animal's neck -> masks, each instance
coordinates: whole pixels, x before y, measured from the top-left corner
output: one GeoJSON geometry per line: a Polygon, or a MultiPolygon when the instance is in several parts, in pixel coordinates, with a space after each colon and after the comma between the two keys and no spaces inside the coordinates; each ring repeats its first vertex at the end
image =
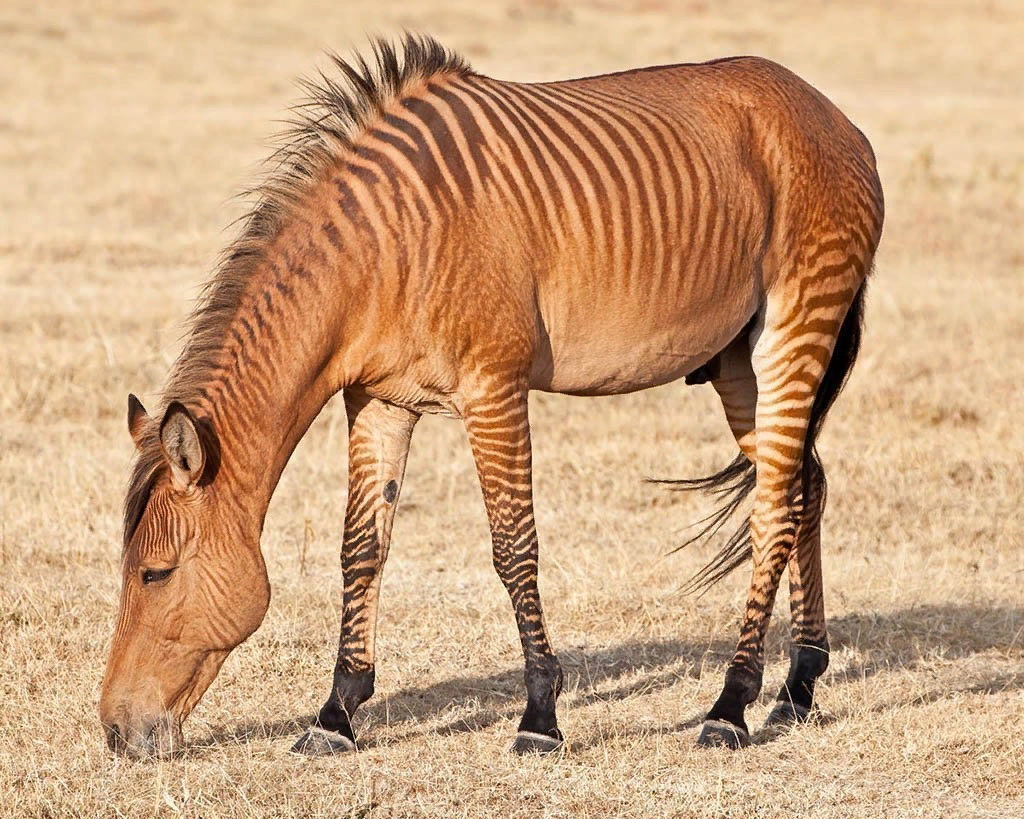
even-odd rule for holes
{"type": "MultiPolygon", "coordinates": [[[[214,490],[225,494],[246,520],[246,526],[261,530],[269,501],[296,444],[331,396],[347,382],[339,350],[344,346],[352,293],[345,271],[357,262],[351,255],[342,259],[341,243],[325,238],[319,222],[306,224],[294,219],[252,262],[253,266],[235,292],[236,305],[212,318],[222,324],[207,350],[198,353],[204,342],[186,348],[176,370],[177,381],[192,382],[191,394],[185,399],[199,415],[210,419],[220,448],[220,463],[214,490]],[[190,355],[197,359],[198,378],[190,373],[190,355]]],[[[176,398],[173,379],[167,398],[176,398]]]]}

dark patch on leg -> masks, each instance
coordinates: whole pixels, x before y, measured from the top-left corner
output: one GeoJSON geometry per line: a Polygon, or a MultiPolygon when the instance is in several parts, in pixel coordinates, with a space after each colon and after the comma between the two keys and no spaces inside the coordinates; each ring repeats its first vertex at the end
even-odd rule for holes
{"type": "Polygon", "coordinates": [[[555,705],[563,684],[563,673],[555,655],[550,655],[528,664],[524,675],[528,694],[527,706],[519,726],[516,740],[512,750],[516,754],[537,753],[548,753],[558,750],[563,744],[563,735],[557,727],[555,705]]]}
{"type": "Polygon", "coordinates": [[[374,690],[375,672],[372,668],[366,671],[351,673],[335,672],[334,685],[331,695],[320,711],[314,723],[293,746],[292,752],[315,756],[327,755],[357,750],[351,718],[358,706],[371,697],[374,690]]]}
{"type": "Polygon", "coordinates": [[[371,668],[360,672],[348,673],[336,671],[331,695],[319,713],[317,720],[320,725],[329,730],[341,730],[344,734],[346,728],[350,738],[354,739],[351,729],[350,717],[360,705],[371,697],[374,692],[375,670],[371,668]]]}
{"type": "Polygon", "coordinates": [[[749,731],[744,719],[744,708],[757,697],[760,691],[762,680],[762,673],[744,666],[730,666],[726,673],[725,685],[718,699],[706,716],[703,728],[698,739],[698,744],[705,747],[723,746],[735,749],[749,744],[749,731]]]}
{"type": "Polygon", "coordinates": [[[384,500],[389,504],[393,504],[398,494],[398,485],[397,481],[392,479],[387,482],[383,489],[382,494],[384,500]]]}
{"type": "Polygon", "coordinates": [[[777,697],[777,704],[766,720],[765,727],[782,726],[805,721],[811,716],[815,683],[828,667],[829,657],[829,646],[827,640],[817,645],[806,643],[792,646],[790,650],[790,668],[788,676],[777,697]]]}

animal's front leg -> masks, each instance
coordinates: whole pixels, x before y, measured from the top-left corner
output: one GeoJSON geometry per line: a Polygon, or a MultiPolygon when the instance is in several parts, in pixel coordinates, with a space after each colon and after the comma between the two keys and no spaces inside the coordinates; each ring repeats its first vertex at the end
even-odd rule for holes
{"type": "Polygon", "coordinates": [[[355,736],[351,721],[354,711],[374,693],[374,645],[381,573],[388,552],[392,524],[402,483],[411,435],[419,415],[353,391],[345,396],[349,427],[349,486],[344,538],[341,558],[344,581],[341,635],[331,691],[315,722],[293,747],[294,751],[310,755],[321,755],[356,750],[355,736]]]}
{"type": "Polygon", "coordinates": [[[511,598],[524,654],[527,703],[513,748],[516,753],[551,752],[559,748],[563,739],[556,722],[555,703],[562,686],[562,670],[550,647],[546,633],[538,587],[538,542],[533,510],[530,435],[525,387],[510,381],[497,386],[467,409],[465,420],[491,527],[494,566],[511,598]]]}

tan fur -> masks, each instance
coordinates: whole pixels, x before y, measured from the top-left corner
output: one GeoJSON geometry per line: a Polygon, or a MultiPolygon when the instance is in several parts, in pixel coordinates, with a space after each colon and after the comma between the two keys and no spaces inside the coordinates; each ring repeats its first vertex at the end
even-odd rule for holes
{"type": "Polygon", "coordinates": [[[881,193],[870,148],[861,134],[815,89],[772,62],[745,58],[529,86],[481,78],[430,40],[409,39],[401,66],[390,48],[377,45],[376,67],[338,65],[350,88],[323,77],[280,155],[283,167],[256,191],[257,202],[193,317],[191,335],[164,391],[170,405],[159,425],[131,410],[130,427],[140,452],[125,505],[124,586],[101,706],[102,719],[131,750],[161,749],[157,738],[175,733],[230,651],[258,627],[270,597],[258,541],[267,505],[294,446],[331,395],[344,388],[350,419],[350,490],[343,559],[345,610],[333,690],[319,721],[334,731],[372,690],[374,620],[380,569],[386,556],[395,501],[415,420],[423,412],[438,412],[465,420],[494,536],[494,564],[510,595],[523,643],[529,704],[520,730],[560,740],[553,716],[562,673],[547,641],[536,578],[537,540],[532,506],[531,451],[526,397],[530,388],[587,395],[621,393],[672,381],[704,365],[728,347],[719,389],[741,448],[759,465],[753,518],[755,571],[736,666],[756,668],[770,603],[793,546],[794,492],[810,408],[847,309],[866,277],[882,227],[881,193]],[[151,566],[175,567],[168,579],[143,585],[151,566]]]}

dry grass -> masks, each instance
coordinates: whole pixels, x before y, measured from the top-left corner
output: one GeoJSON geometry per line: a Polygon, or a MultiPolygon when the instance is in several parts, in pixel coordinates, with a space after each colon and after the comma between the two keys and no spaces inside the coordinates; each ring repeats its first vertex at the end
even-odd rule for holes
{"type": "MultiPolygon", "coordinates": [[[[507,816],[1024,816],[1024,434],[1018,420],[1024,404],[1024,50],[1024,12],[1018,2],[868,0],[849,9],[828,3],[474,1],[245,3],[6,2],[0,12],[0,304],[0,813],[13,816],[118,815],[507,816]],[[336,636],[340,579],[337,557],[344,497],[343,407],[329,407],[297,450],[272,505],[263,541],[275,595],[263,629],[233,655],[186,729],[192,745],[185,758],[151,765],[110,759],[101,740],[95,707],[118,593],[118,511],[131,448],[123,416],[127,391],[153,398],[177,349],[179,327],[240,206],[227,197],[243,186],[294,89],[321,49],[363,43],[363,31],[393,32],[402,26],[431,31],[492,75],[533,80],[748,51],[779,58],[824,90],[872,137],[888,199],[888,221],[870,299],[865,353],[822,441],[833,490],[826,522],[826,582],[834,655],[819,692],[826,720],[736,754],[695,750],[695,726],[716,694],[736,630],[744,581],[734,577],[698,601],[676,591],[706,554],[663,556],[701,506],[640,482],[645,475],[695,475],[725,462],[734,451],[708,388],[675,386],[617,399],[534,398],[537,478],[547,619],[569,675],[560,713],[571,745],[559,760],[515,759],[506,754],[521,704],[520,657],[509,605],[490,565],[486,524],[463,432],[455,423],[427,420],[417,431],[385,586],[379,644],[378,694],[361,715],[362,754],[325,761],[292,757],[286,749],[327,692],[336,636]]],[[[781,607],[768,645],[767,698],[784,677],[786,615],[781,607]]],[[[771,703],[763,698],[749,716],[758,725],[771,703]]]]}

